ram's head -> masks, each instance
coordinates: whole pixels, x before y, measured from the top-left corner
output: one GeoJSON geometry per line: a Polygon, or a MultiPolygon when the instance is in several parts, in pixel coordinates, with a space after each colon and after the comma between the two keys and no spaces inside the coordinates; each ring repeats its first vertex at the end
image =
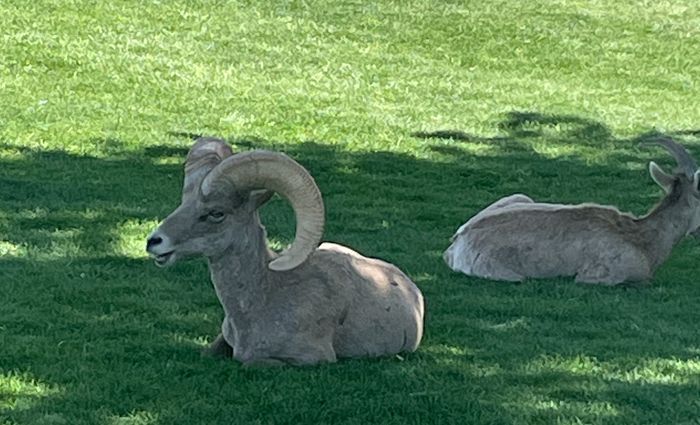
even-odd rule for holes
{"type": "Polygon", "coordinates": [[[291,247],[269,263],[269,268],[276,271],[289,270],[301,265],[317,247],[323,234],[324,218],[324,208],[320,192],[313,179],[303,167],[284,154],[266,151],[250,151],[234,155],[227,143],[215,138],[199,138],[187,156],[181,204],[166,218],[147,240],[147,250],[159,266],[171,265],[179,259],[195,255],[215,257],[230,249],[240,253],[255,230],[260,228],[257,211],[275,192],[287,199],[293,207],[296,218],[296,235],[291,247]]]}
{"type": "Polygon", "coordinates": [[[684,196],[688,203],[691,215],[687,233],[696,237],[700,237],[700,172],[696,161],[684,147],[670,138],[659,138],[654,141],[661,145],[673,156],[677,163],[677,170],[673,173],[667,173],[653,161],[649,163],[649,171],[652,178],[668,195],[675,191],[678,196],[684,196]]]}

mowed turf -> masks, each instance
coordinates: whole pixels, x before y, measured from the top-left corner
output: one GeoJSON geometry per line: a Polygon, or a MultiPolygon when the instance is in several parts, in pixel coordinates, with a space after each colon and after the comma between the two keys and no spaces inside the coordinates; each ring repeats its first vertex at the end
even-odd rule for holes
{"type": "MultiPolygon", "coordinates": [[[[540,201],[607,203],[641,215],[662,195],[645,170],[651,159],[671,169],[673,161],[663,149],[638,146],[657,132],[678,137],[700,160],[700,55],[700,12],[691,2],[623,1],[308,1],[242,2],[216,1],[109,2],[4,0],[0,7],[0,424],[489,424],[694,424],[700,413],[700,285],[698,281],[699,241],[685,240],[648,285],[605,287],[577,285],[567,278],[510,284],[471,278],[450,272],[440,257],[455,229],[483,206],[513,192],[523,192],[540,201]],[[310,170],[324,194],[327,210],[326,239],[396,263],[416,281],[427,299],[426,335],[417,353],[376,360],[353,360],[307,368],[243,369],[237,362],[199,358],[199,350],[217,335],[222,315],[203,259],[187,261],[165,270],[156,268],[144,253],[145,236],[178,204],[184,159],[194,133],[224,137],[238,150],[261,148],[287,152],[310,170]]],[[[274,199],[262,212],[273,246],[280,248],[293,238],[293,213],[281,199],[274,199]]]]}

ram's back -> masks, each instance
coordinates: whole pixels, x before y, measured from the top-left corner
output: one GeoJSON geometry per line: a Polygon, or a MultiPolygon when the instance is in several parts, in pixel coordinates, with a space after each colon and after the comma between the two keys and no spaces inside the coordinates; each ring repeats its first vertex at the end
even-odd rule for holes
{"type": "Polygon", "coordinates": [[[571,205],[536,203],[517,203],[477,216],[459,230],[450,249],[452,264],[448,263],[453,269],[472,275],[503,280],[521,280],[527,277],[539,278],[575,275],[587,266],[607,256],[614,258],[636,249],[633,237],[636,217],[622,213],[615,208],[593,204],[571,205]]]}

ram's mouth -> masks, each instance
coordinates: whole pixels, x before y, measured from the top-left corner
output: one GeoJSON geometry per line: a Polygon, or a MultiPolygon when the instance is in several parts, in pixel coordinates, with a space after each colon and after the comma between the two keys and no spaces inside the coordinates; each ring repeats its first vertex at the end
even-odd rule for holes
{"type": "Polygon", "coordinates": [[[174,250],[162,254],[156,255],[152,255],[157,266],[162,267],[166,266],[172,258],[174,253],[174,250]]]}

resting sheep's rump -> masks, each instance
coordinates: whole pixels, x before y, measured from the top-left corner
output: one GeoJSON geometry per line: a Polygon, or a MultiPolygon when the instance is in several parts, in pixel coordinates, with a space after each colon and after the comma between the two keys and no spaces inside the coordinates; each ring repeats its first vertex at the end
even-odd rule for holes
{"type": "Polygon", "coordinates": [[[422,336],[424,307],[422,295],[413,282],[396,267],[381,260],[368,258],[340,245],[324,242],[310,259],[311,267],[315,263],[334,263],[335,277],[329,277],[336,290],[349,293],[344,299],[350,300],[339,318],[333,343],[337,357],[347,357],[370,356],[395,353],[406,351],[412,352],[417,348],[422,336]]]}

